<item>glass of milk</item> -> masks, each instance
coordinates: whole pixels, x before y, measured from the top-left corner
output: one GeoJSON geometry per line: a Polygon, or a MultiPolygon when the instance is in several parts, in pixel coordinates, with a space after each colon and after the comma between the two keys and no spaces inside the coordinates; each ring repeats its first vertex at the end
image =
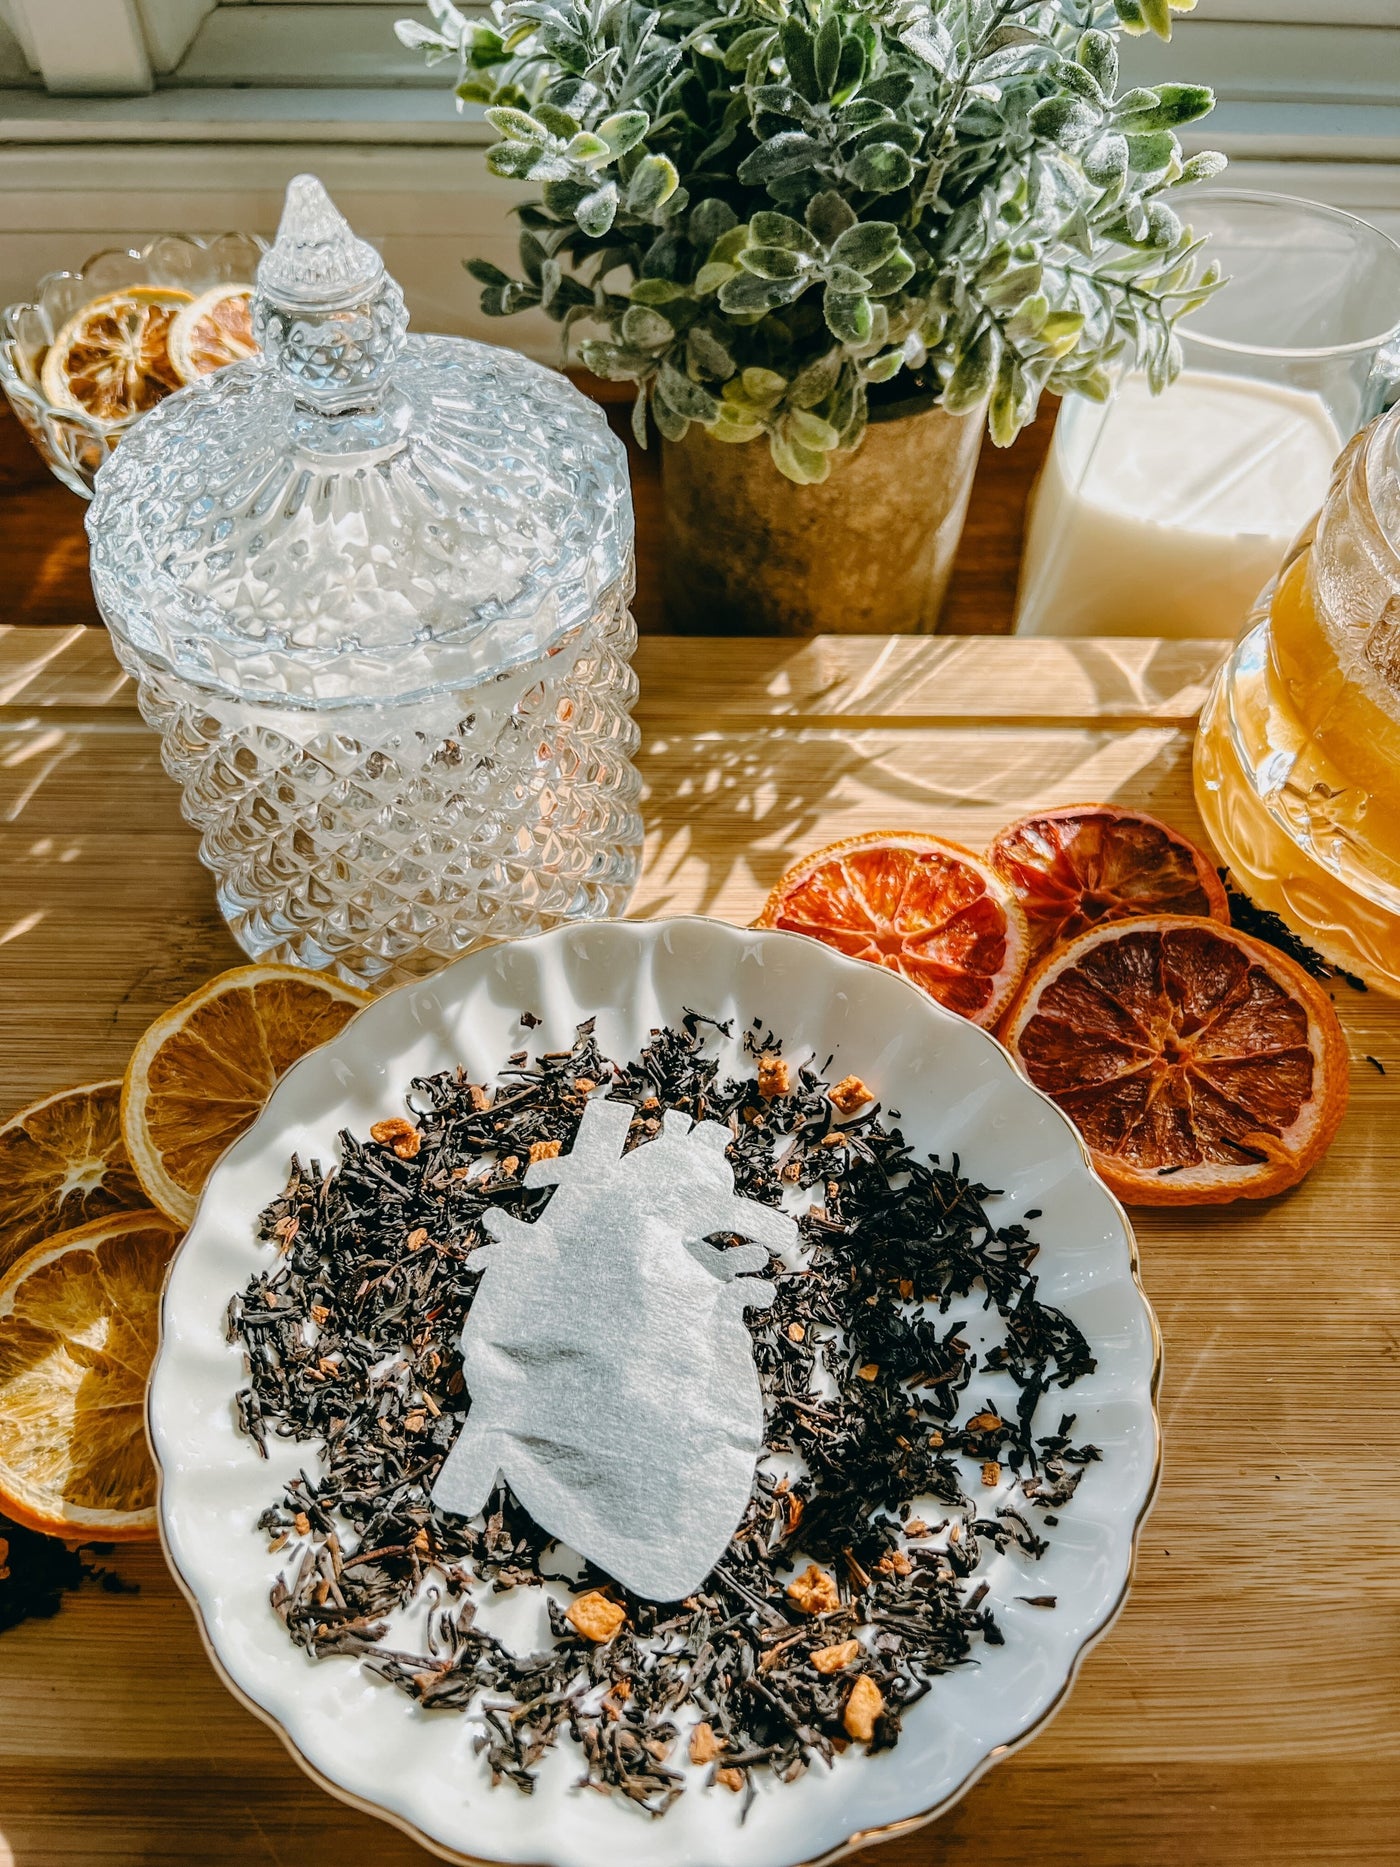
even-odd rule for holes
{"type": "Polygon", "coordinates": [[[1176,382],[1155,398],[1141,372],[1127,371],[1107,405],[1067,397],[1029,509],[1016,623],[1019,634],[1233,637],[1296,534],[1322,503],[1340,446],[1393,400],[1400,387],[1400,247],[1378,230],[1341,211],[1290,197],[1221,189],[1189,196],[1182,212],[1229,281],[1178,329],[1185,365],[1176,382]]]}

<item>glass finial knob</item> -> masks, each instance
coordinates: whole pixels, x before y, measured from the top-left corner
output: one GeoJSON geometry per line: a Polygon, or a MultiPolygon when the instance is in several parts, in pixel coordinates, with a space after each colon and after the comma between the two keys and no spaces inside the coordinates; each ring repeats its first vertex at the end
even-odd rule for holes
{"type": "Polygon", "coordinates": [[[294,380],[298,400],[324,414],[337,415],[372,408],[379,400],[402,344],[408,321],[401,292],[373,247],[354,233],[316,176],[301,174],[290,181],[276,241],[260,262],[253,308],[254,332],[266,358],[294,380]]]}
{"type": "Polygon", "coordinates": [[[361,298],[377,284],[385,271],[380,256],[367,242],[355,235],[316,176],[301,173],[289,183],[276,241],[259,266],[258,284],[266,294],[286,306],[303,305],[310,309],[322,309],[361,298]]]}

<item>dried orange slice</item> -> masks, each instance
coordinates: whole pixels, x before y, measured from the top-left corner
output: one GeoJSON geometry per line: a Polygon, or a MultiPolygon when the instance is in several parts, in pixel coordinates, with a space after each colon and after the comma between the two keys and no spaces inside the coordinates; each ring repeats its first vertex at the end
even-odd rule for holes
{"type": "Polygon", "coordinates": [[[1335,1009],[1325,993],[1295,962],[1259,940],[1208,919],[1153,915],[1101,925],[1052,951],[1030,978],[1006,1022],[1003,1037],[1027,1076],[1074,1120],[1104,1180],[1126,1201],[1144,1204],[1221,1203],[1276,1194],[1299,1181],[1325,1152],[1346,1110],[1349,1055],[1335,1009]]]}
{"type": "Polygon", "coordinates": [[[169,355],[169,331],[179,308],[192,303],[193,294],[176,288],[133,286],[104,295],[82,307],[64,325],[45,355],[41,376],[41,390],[54,406],[78,409],[100,422],[116,424],[151,407],[181,385],[169,355]]]}
{"type": "Polygon", "coordinates": [[[148,1204],[127,1158],[120,1130],[120,1081],[108,1081],[59,1092],[29,1106],[0,1127],[0,1275],[28,1249],[57,1233],[120,1211],[141,1208],[148,1204]]]}
{"type": "Polygon", "coordinates": [[[251,314],[252,284],[225,284],[214,287],[183,308],[170,326],[168,350],[172,364],[181,382],[187,384],[237,361],[259,354],[252,330],[251,314]]]}
{"type": "Polygon", "coordinates": [[[205,1180],[222,1152],[252,1124],[279,1077],[292,1063],[336,1034],[371,996],[326,974],[281,965],[256,965],[232,969],[207,983],[156,1020],[137,1043],[123,1082],[121,1116],[124,1141],[134,1169],[151,1202],[180,1225],[188,1225],[205,1180]]]}
{"type": "Polygon", "coordinates": [[[1030,942],[1025,917],[1009,891],[990,866],[964,847],[932,836],[896,832],[873,834],[824,847],[789,869],[773,890],[755,925],[811,935],[845,954],[896,970],[946,1007],[982,1025],[993,1025],[1012,998],[1025,970],[1030,942]]]}
{"type": "Polygon", "coordinates": [[[1230,921],[1226,891],[1208,856],[1178,832],[1151,816],[1104,804],[1055,809],[1027,817],[1000,831],[988,850],[988,859],[1017,897],[1029,920],[1034,957],[1102,922],[1153,913],[1181,914],[1230,921]]]}
{"type": "Polygon", "coordinates": [[[150,1211],[115,1215],[50,1239],[20,1258],[0,1283],[0,1513],[33,1530],[74,1540],[137,1540],[154,1535],[155,1476],[146,1446],[144,1419],[145,1386],[158,1339],[158,1307],[165,1271],[178,1238],[178,1227],[150,1211]]]}

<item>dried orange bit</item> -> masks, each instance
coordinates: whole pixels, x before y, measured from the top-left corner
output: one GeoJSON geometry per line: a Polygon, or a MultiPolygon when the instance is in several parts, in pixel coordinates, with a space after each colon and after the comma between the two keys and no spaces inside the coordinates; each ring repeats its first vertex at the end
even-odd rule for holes
{"type": "Polygon", "coordinates": [[[424,1247],[428,1241],[428,1233],[425,1227],[418,1227],[409,1232],[405,1240],[405,1249],[411,1253],[416,1252],[424,1247]]]}
{"type": "Polygon", "coordinates": [[[901,1551],[896,1550],[887,1553],[875,1566],[879,1574],[904,1576],[912,1572],[912,1565],[908,1557],[901,1551]]]}
{"type": "Polygon", "coordinates": [[[802,1518],[805,1506],[802,1498],[792,1494],[787,1501],[786,1534],[790,1536],[795,1532],[802,1518]]]}
{"type": "Polygon", "coordinates": [[[840,1113],[850,1115],[875,1099],[873,1093],[858,1075],[849,1074],[827,1091],[829,1100],[840,1113]]]}
{"type": "Polygon", "coordinates": [[[611,1640],[625,1623],[627,1618],[625,1611],[620,1605],[598,1590],[593,1590],[577,1598],[566,1612],[566,1619],[581,1636],[597,1644],[603,1644],[611,1640]]]}
{"type": "Polygon", "coordinates": [[[499,1171],[502,1177],[512,1177],[517,1171],[520,1164],[518,1156],[511,1154],[499,1163],[499,1171]]]}
{"type": "Polygon", "coordinates": [[[993,1488],[1001,1482],[1002,1468],[999,1462],[994,1460],[987,1460],[981,1464],[981,1481],[984,1487],[993,1488]]]}
{"type": "Polygon", "coordinates": [[[795,1343],[801,1343],[805,1338],[805,1328],[799,1321],[788,1324],[787,1333],[788,1338],[795,1343]]]}
{"type": "Polygon", "coordinates": [[[703,1765],[712,1762],[720,1755],[722,1746],[720,1741],[709,1722],[700,1722],[692,1730],[689,1745],[689,1757],[692,1764],[703,1765]]]}
{"type": "Polygon", "coordinates": [[[372,1124],[369,1137],[376,1143],[389,1147],[398,1158],[406,1160],[414,1158],[420,1150],[422,1137],[415,1125],[402,1117],[391,1117],[372,1124]]]}
{"type": "Polygon", "coordinates": [[[869,1676],[862,1674],[854,1682],[843,1712],[843,1726],[853,1740],[868,1744],[874,1739],[876,1722],[885,1709],[883,1693],[869,1676]]]}
{"type": "Polygon", "coordinates": [[[809,1564],[806,1570],[787,1584],[786,1594],[802,1612],[816,1616],[836,1611],[840,1605],[839,1591],[834,1577],[814,1564],[809,1564]]]}
{"type": "Polygon", "coordinates": [[[586,1096],[592,1093],[597,1087],[596,1081],[583,1075],[574,1080],[573,1086],[576,1093],[582,1096],[586,1096]]]}
{"type": "Polygon", "coordinates": [[[877,1379],[880,1371],[878,1363],[870,1362],[860,1366],[857,1372],[860,1378],[867,1382],[872,1382],[877,1379]]]}
{"type": "Polygon", "coordinates": [[[1003,1423],[999,1415],[993,1412],[983,1411],[972,1417],[967,1423],[967,1430],[978,1433],[999,1431],[1003,1423]]]}
{"type": "Polygon", "coordinates": [[[558,1140],[542,1140],[530,1143],[528,1157],[531,1166],[537,1162],[553,1159],[559,1156],[562,1150],[562,1142],[558,1140]]]}
{"type": "Polygon", "coordinates": [[[818,1673],[828,1675],[843,1669],[857,1659],[862,1651],[860,1640],[852,1638],[817,1650],[810,1655],[811,1664],[818,1673]]]}
{"type": "Polygon", "coordinates": [[[910,1537],[922,1537],[928,1533],[928,1526],[922,1519],[912,1518],[904,1526],[906,1535],[910,1537]]]}
{"type": "Polygon", "coordinates": [[[760,1095],[767,1100],[790,1094],[791,1081],[789,1065],[784,1059],[770,1053],[759,1057],[757,1069],[757,1082],[760,1095]]]}
{"type": "Polygon", "coordinates": [[[717,1770],[715,1777],[716,1783],[733,1793],[737,1793],[743,1789],[746,1780],[743,1770],[731,1767],[727,1767],[717,1770]]]}

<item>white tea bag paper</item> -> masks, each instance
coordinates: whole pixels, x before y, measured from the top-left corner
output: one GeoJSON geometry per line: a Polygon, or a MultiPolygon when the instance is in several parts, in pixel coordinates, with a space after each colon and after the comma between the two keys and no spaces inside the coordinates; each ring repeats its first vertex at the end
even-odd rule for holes
{"type": "Polygon", "coordinates": [[[472,1516],[484,1508],[498,1473],[541,1527],[644,1598],[671,1602],[696,1590],[722,1555],[747,1506],[765,1425],[762,1398],[744,1311],[773,1303],[773,1284],[747,1275],[798,1241],[792,1218],[735,1194],[727,1127],[668,1111],[656,1138],[622,1154],[634,1108],[626,1103],[595,1099],[587,1104],[571,1153],[529,1166],[526,1185],[557,1185],[555,1196],[534,1224],[494,1211],[484,1220],[493,1240],[473,1261],[486,1267],[461,1338],[470,1413],[437,1478],[432,1500],[442,1510],[472,1516]],[[723,1250],[702,1242],[715,1233],[737,1233],[753,1243],[723,1250]]]}

